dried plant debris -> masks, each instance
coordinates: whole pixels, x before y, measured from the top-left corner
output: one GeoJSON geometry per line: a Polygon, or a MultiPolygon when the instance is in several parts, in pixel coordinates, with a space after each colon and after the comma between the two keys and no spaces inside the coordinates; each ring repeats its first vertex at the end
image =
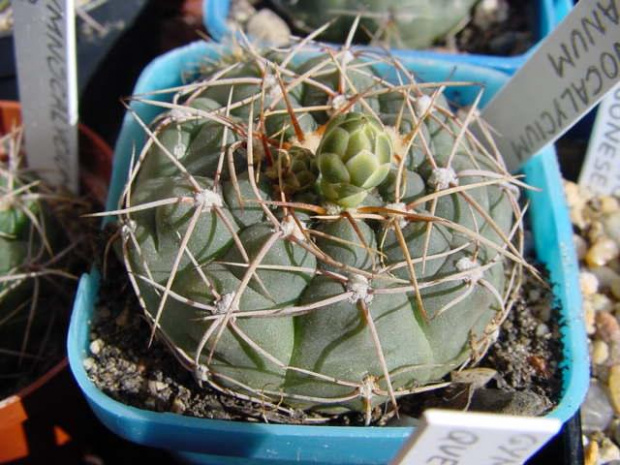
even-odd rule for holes
{"type": "Polygon", "coordinates": [[[21,128],[17,128],[0,137],[0,399],[14,393],[50,368],[64,357],[65,333],[78,274],[92,255],[91,243],[87,239],[87,225],[77,225],[76,213],[89,211],[93,206],[79,200],[67,193],[49,188],[24,166],[21,128]]]}
{"type": "Polygon", "coordinates": [[[232,49],[221,45],[221,59],[209,63],[195,82],[173,89],[172,103],[158,101],[145,94],[133,100],[165,110],[150,126],[135,116],[149,138],[134,160],[117,210],[106,213],[118,216],[120,243],[117,248],[146,319],[151,326],[150,341],[157,336],[197,381],[245,406],[254,405],[255,414],[317,422],[340,418],[361,418],[367,425],[396,415],[399,399],[457,384],[482,384],[469,370],[475,367],[497,340],[500,328],[518,301],[525,273],[542,283],[539,273],[524,257],[523,207],[518,200],[524,182],[508,173],[486,126],[475,109],[482,92],[477,86],[473,105],[456,116],[443,92],[475,83],[419,82],[395,57],[350,48],[354,30],[340,50],[313,43],[316,54],[304,57],[301,49],[312,37],[288,49],[258,50],[247,41],[232,49]],[[483,145],[469,129],[477,123],[487,141],[483,145]]]}
{"type": "Polygon", "coordinates": [[[586,463],[590,465],[607,463],[620,459],[620,328],[619,320],[620,312],[620,197],[611,195],[606,196],[596,195],[588,189],[571,182],[565,181],[565,190],[574,229],[574,238],[580,265],[580,276],[585,322],[590,341],[591,375],[590,389],[581,410],[582,422],[586,447],[586,463]]]}

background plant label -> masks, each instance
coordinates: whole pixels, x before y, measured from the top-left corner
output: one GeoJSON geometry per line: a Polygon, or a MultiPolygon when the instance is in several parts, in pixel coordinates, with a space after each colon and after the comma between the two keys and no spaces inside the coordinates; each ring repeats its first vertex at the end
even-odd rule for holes
{"type": "Polygon", "coordinates": [[[18,84],[25,134],[25,142],[29,167],[37,171],[41,177],[53,185],[66,187],[74,192],[78,191],[77,125],[78,121],[75,20],[74,0],[13,0],[15,54],[18,74],[18,84]]]}
{"type": "Polygon", "coordinates": [[[510,171],[515,170],[547,144],[552,143],[564,133],[604,96],[620,79],[620,0],[581,0],[553,33],[544,40],[540,46],[502,90],[496,95],[482,112],[482,116],[501,135],[495,139],[510,171]]]}
{"type": "Polygon", "coordinates": [[[620,85],[616,85],[602,101],[599,107],[586,154],[579,178],[579,184],[588,188],[597,195],[613,195],[620,196],[620,85]]]}
{"type": "Polygon", "coordinates": [[[401,450],[392,465],[521,465],[559,431],[561,423],[558,419],[526,417],[429,409],[425,412],[422,418],[423,422],[401,450]]]}

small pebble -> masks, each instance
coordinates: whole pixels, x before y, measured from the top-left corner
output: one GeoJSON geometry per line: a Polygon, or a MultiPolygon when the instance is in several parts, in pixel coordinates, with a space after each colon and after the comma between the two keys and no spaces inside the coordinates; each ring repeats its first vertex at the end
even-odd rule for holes
{"type": "Polygon", "coordinates": [[[609,312],[613,311],[614,303],[607,296],[603,294],[597,293],[591,297],[592,306],[595,312],[599,312],[603,311],[605,312],[609,312]]]}
{"type": "Polygon", "coordinates": [[[608,344],[601,340],[596,340],[592,345],[592,363],[597,364],[595,365],[600,365],[604,363],[608,360],[609,356],[609,348],[608,344]]]}
{"type": "Polygon", "coordinates": [[[596,431],[602,431],[606,429],[613,419],[614,411],[607,394],[597,379],[591,379],[589,389],[585,400],[581,407],[581,417],[583,432],[588,433],[596,431]]]}
{"type": "Polygon", "coordinates": [[[615,316],[608,312],[602,311],[596,313],[595,317],[596,329],[596,333],[599,337],[599,338],[608,343],[616,342],[620,342],[620,324],[615,316]]]}
{"type": "Polygon", "coordinates": [[[92,341],[89,347],[90,351],[93,355],[98,355],[101,351],[104,345],[103,341],[101,339],[97,339],[93,341],[92,341]]]}
{"type": "Polygon", "coordinates": [[[585,257],[588,250],[588,245],[586,241],[582,237],[577,234],[573,234],[573,239],[578,259],[582,261],[585,257]]]}
{"type": "Polygon", "coordinates": [[[598,241],[607,237],[603,223],[597,220],[591,221],[591,223],[587,232],[587,238],[592,246],[594,244],[598,241]]]}
{"type": "Polygon", "coordinates": [[[186,411],[187,408],[185,404],[182,400],[177,397],[176,397],[173,402],[171,406],[171,410],[173,413],[182,414],[186,411]]]}
{"type": "Polygon", "coordinates": [[[602,465],[607,464],[612,461],[620,459],[620,449],[608,438],[604,438],[599,445],[599,461],[602,465]]]}
{"type": "Polygon", "coordinates": [[[610,285],[610,289],[612,294],[616,299],[620,300],[620,275],[619,277],[613,280],[610,285]]]}
{"type": "Polygon", "coordinates": [[[588,265],[592,267],[603,266],[620,254],[620,250],[615,241],[607,237],[600,237],[588,251],[585,258],[588,265]]]}
{"type": "Polygon", "coordinates": [[[616,365],[620,364],[620,343],[615,342],[617,343],[613,343],[609,344],[609,353],[610,353],[609,357],[608,364],[615,365],[616,365]]]}
{"type": "Polygon", "coordinates": [[[601,213],[606,214],[612,214],[620,211],[620,201],[615,197],[607,195],[608,196],[603,196],[599,198],[600,204],[600,208],[601,213]]]}
{"type": "Polygon", "coordinates": [[[615,241],[616,243],[620,245],[620,211],[617,211],[614,213],[606,215],[602,218],[602,222],[605,230],[609,237],[615,241]]]}
{"type": "Polygon", "coordinates": [[[88,372],[92,370],[96,365],[96,364],[95,360],[91,357],[88,357],[83,360],[83,365],[84,369],[88,372]]]}
{"type": "Polygon", "coordinates": [[[539,289],[530,289],[528,292],[528,300],[534,302],[538,301],[541,297],[541,293],[539,289]]]}
{"type": "Polygon", "coordinates": [[[571,222],[581,229],[586,228],[587,222],[583,214],[585,210],[585,207],[590,196],[585,194],[584,189],[580,188],[577,184],[567,181],[564,184],[564,189],[566,198],[570,213],[571,222]]]}
{"type": "Polygon", "coordinates": [[[620,365],[615,365],[611,367],[608,381],[609,395],[612,404],[617,414],[620,414],[620,365]]]}
{"type": "Polygon", "coordinates": [[[596,330],[595,319],[596,314],[591,304],[587,299],[583,303],[584,319],[587,335],[591,335],[595,334],[596,330]]]}
{"type": "Polygon", "coordinates": [[[596,294],[598,290],[599,285],[599,281],[597,277],[594,273],[587,271],[582,271],[579,276],[580,280],[580,285],[582,294],[586,297],[596,294]]]}
{"type": "Polygon", "coordinates": [[[166,383],[159,381],[154,380],[150,380],[149,382],[148,380],[148,389],[151,394],[154,395],[166,389],[167,385],[166,383]]]}
{"type": "Polygon", "coordinates": [[[535,333],[537,337],[542,337],[550,333],[550,331],[549,327],[545,324],[544,323],[540,323],[536,328],[536,329],[535,333]]]}
{"type": "Polygon", "coordinates": [[[599,447],[596,441],[592,441],[585,447],[584,454],[584,465],[599,465],[598,461],[599,453],[599,447]]]}
{"type": "Polygon", "coordinates": [[[510,9],[508,2],[505,0],[483,0],[477,4],[474,10],[473,20],[473,24],[484,30],[489,29],[492,25],[506,21],[509,15],[510,9]]]}
{"type": "Polygon", "coordinates": [[[597,277],[599,285],[598,288],[599,291],[603,291],[611,288],[611,287],[615,280],[620,280],[620,275],[608,266],[604,266],[602,267],[597,267],[592,269],[591,272],[597,277]]]}

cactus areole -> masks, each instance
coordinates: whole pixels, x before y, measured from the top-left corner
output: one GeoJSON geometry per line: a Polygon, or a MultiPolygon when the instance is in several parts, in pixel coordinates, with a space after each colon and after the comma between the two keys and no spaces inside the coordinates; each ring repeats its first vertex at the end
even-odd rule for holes
{"type": "Polygon", "coordinates": [[[141,122],[149,137],[131,169],[117,213],[122,231],[122,255],[135,290],[154,331],[199,380],[220,391],[285,412],[308,410],[328,415],[352,410],[364,413],[369,422],[373,408],[381,404],[396,405],[399,397],[445,386],[450,373],[477,362],[497,337],[497,329],[511,308],[525,263],[521,256],[523,238],[518,197],[520,182],[506,171],[501,156],[471,134],[469,124],[484,124],[473,107],[456,117],[443,94],[449,83],[421,83],[392,57],[355,54],[346,48],[325,50],[306,59],[296,48],[267,52],[243,51],[210,64],[197,81],[177,90],[172,103],[150,102],[166,110],[148,126],[141,122]]]}

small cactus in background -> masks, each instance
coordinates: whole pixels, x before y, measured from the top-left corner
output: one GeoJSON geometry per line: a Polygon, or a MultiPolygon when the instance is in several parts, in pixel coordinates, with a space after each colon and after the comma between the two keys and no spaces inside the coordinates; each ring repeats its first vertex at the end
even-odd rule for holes
{"type": "Polygon", "coordinates": [[[362,40],[370,35],[374,42],[379,42],[399,48],[419,49],[431,46],[434,42],[450,33],[454,33],[465,26],[471,10],[478,0],[305,0],[274,0],[275,6],[299,29],[308,33],[328,22],[335,20],[335,24],[327,30],[321,38],[341,43],[345,41],[348,32],[356,16],[361,15],[361,26],[366,30],[366,37],[359,31],[357,36],[362,40]]]}
{"type": "Polygon", "coordinates": [[[0,137],[0,399],[32,380],[29,376],[40,374],[61,359],[64,353],[64,333],[71,305],[76,277],[70,270],[76,259],[75,252],[80,249],[79,241],[72,242],[74,229],[65,219],[70,215],[75,215],[77,200],[49,188],[24,167],[21,145],[21,129],[15,129],[0,137]]]}
{"type": "Polygon", "coordinates": [[[446,375],[478,361],[497,336],[498,327],[509,312],[526,263],[522,258],[522,215],[518,201],[518,181],[507,172],[500,155],[475,138],[468,125],[479,120],[474,106],[457,119],[443,94],[448,82],[420,84],[395,58],[351,51],[347,45],[339,50],[325,48],[310,58],[296,48],[258,53],[254,49],[210,67],[200,80],[177,91],[172,104],[149,102],[167,109],[150,127],[141,122],[149,137],[133,165],[118,211],[122,240],[121,252],[131,281],[153,329],[196,376],[218,390],[285,411],[309,409],[330,414],[350,410],[364,412],[369,422],[372,407],[408,394],[444,386],[446,375]]]}

